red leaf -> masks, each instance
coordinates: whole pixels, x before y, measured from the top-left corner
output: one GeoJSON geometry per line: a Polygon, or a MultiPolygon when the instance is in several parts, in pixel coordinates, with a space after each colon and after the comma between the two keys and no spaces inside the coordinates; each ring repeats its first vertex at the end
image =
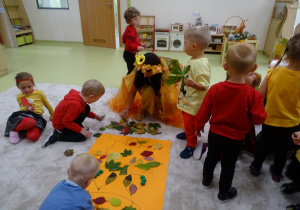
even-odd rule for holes
{"type": "Polygon", "coordinates": [[[152,148],[152,145],[151,145],[146,148],[152,148]]]}
{"type": "Polygon", "coordinates": [[[141,153],[142,156],[147,157],[151,156],[153,153],[152,151],[145,151],[141,153]]]}
{"type": "Polygon", "coordinates": [[[122,131],[121,132],[124,136],[129,134],[130,130],[130,128],[128,127],[124,127],[122,131]]]}
{"type": "Polygon", "coordinates": [[[132,142],[128,145],[130,146],[134,146],[138,144],[135,142],[132,142]]]}
{"type": "Polygon", "coordinates": [[[107,156],[108,155],[103,155],[98,159],[102,159],[101,160],[106,158],[107,156]]]}
{"type": "Polygon", "coordinates": [[[93,202],[98,205],[105,203],[106,201],[104,197],[99,197],[95,199],[93,199],[93,202]]]}
{"type": "Polygon", "coordinates": [[[22,97],[21,100],[21,104],[25,106],[28,106],[29,104],[28,100],[26,98],[22,97]]]}

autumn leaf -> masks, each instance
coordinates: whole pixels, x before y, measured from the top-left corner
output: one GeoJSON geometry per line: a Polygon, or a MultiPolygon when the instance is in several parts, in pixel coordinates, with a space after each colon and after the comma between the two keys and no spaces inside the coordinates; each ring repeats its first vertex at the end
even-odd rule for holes
{"type": "Polygon", "coordinates": [[[141,154],[142,156],[147,157],[151,156],[153,153],[152,151],[143,151],[141,154]]]}
{"type": "Polygon", "coordinates": [[[128,123],[130,127],[135,125],[137,123],[134,121],[132,121],[128,123]]]}
{"type": "Polygon", "coordinates": [[[134,164],[136,161],[136,157],[135,157],[130,160],[130,164],[134,164]]]}
{"type": "Polygon", "coordinates": [[[129,175],[124,178],[123,183],[125,187],[129,186],[132,181],[132,177],[133,176],[129,175]]]}
{"type": "Polygon", "coordinates": [[[105,198],[103,197],[99,197],[95,199],[93,199],[93,202],[98,205],[100,205],[106,202],[105,198]]]}
{"type": "Polygon", "coordinates": [[[107,156],[106,155],[102,155],[100,158],[101,160],[106,158],[107,156]]]}
{"type": "Polygon", "coordinates": [[[143,160],[141,159],[140,158],[137,162],[137,164],[143,164],[143,160]]]}
{"type": "Polygon", "coordinates": [[[119,130],[117,131],[121,131],[125,128],[124,127],[123,125],[118,125],[114,127],[116,128],[115,129],[119,130]]]}
{"type": "Polygon", "coordinates": [[[125,167],[124,165],[120,171],[119,175],[127,175],[127,170],[129,165],[125,165],[125,167]]]}
{"type": "Polygon", "coordinates": [[[155,160],[151,157],[145,157],[144,159],[148,161],[150,161],[155,160]]]}
{"type": "Polygon", "coordinates": [[[112,160],[110,161],[105,163],[105,168],[109,169],[109,171],[118,171],[122,169],[120,166],[121,162],[116,162],[115,164],[114,160],[112,160]]]}
{"type": "Polygon", "coordinates": [[[92,136],[94,137],[98,137],[97,138],[101,136],[101,133],[96,133],[92,136]]]}
{"type": "Polygon", "coordinates": [[[135,142],[131,142],[130,144],[129,142],[129,146],[134,146],[138,144],[135,142]]]}
{"type": "Polygon", "coordinates": [[[116,180],[117,177],[116,172],[115,174],[114,172],[110,174],[106,180],[105,184],[107,185],[116,180]]]}
{"type": "Polygon", "coordinates": [[[114,126],[119,125],[119,123],[114,121],[111,121],[111,125],[114,126]]]}
{"type": "Polygon", "coordinates": [[[124,157],[132,155],[132,151],[130,150],[125,149],[123,153],[121,153],[122,157],[124,157]]]}
{"type": "Polygon", "coordinates": [[[124,136],[129,134],[130,132],[130,128],[126,126],[126,128],[125,126],[121,132],[124,136]]]}
{"type": "Polygon", "coordinates": [[[143,134],[147,131],[146,130],[143,126],[142,128],[137,128],[135,132],[137,134],[143,134]]]}
{"type": "Polygon", "coordinates": [[[161,132],[158,132],[158,128],[151,129],[151,127],[149,127],[147,131],[148,133],[154,135],[161,134],[161,132]]]}
{"type": "Polygon", "coordinates": [[[138,143],[142,145],[143,144],[145,144],[149,142],[147,141],[138,141],[138,143]]]}
{"type": "Polygon", "coordinates": [[[158,123],[149,123],[149,127],[151,127],[155,129],[156,128],[161,128],[161,125],[158,123]]]}
{"type": "Polygon", "coordinates": [[[74,154],[74,150],[72,149],[67,149],[66,151],[65,149],[64,155],[67,157],[72,156],[74,154]]]}
{"type": "Polygon", "coordinates": [[[131,195],[135,193],[137,190],[137,189],[136,185],[132,183],[129,188],[129,190],[131,194],[131,195]]]}
{"type": "Polygon", "coordinates": [[[112,160],[116,160],[120,158],[121,156],[122,155],[118,152],[114,152],[110,153],[107,157],[107,160],[106,161],[108,162],[112,160]]]}
{"type": "Polygon", "coordinates": [[[108,197],[108,200],[112,206],[117,207],[121,205],[121,200],[117,198],[108,197]]]}
{"type": "Polygon", "coordinates": [[[119,124],[123,124],[127,123],[127,120],[125,120],[121,118],[119,122],[119,124]]]}
{"type": "Polygon", "coordinates": [[[103,131],[107,130],[106,129],[105,127],[102,127],[98,130],[103,131]]]}
{"type": "Polygon", "coordinates": [[[145,164],[138,164],[134,166],[137,167],[143,170],[147,170],[151,168],[159,166],[161,164],[158,162],[149,162],[145,164]]]}
{"type": "Polygon", "coordinates": [[[95,156],[99,156],[102,155],[103,152],[100,150],[96,151],[94,154],[95,156]]]}
{"type": "Polygon", "coordinates": [[[132,207],[132,206],[127,207],[126,205],[125,207],[120,210],[137,210],[137,209],[132,207]]]}
{"type": "Polygon", "coordinates": [[[160,143],[154,143],[153,146],[154,149],[158,150],[163,147],[162,146],[160,143]]]}

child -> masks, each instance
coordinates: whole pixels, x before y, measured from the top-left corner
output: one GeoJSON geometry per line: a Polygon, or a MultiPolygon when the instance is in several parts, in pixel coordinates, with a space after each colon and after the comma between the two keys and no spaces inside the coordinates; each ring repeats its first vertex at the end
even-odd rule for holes
{"type": "MultiPolygon", "coordinates": [[[[282,193],[287,194],[292,194],[298,192],[300,192],[300,150],[298,146],[298,149],[295,154],[292,158],[292,162],[289,165],[287,169],[286,174],[292,181],[291,183],[286,183],[282,185],[280,189],[282,193]]],[[[292,138],[294,142],[295,145],[300,145],[300,131],[293,133],[292,138]]],[[[292,210],[300,209],[300,203],[299,203],[295,205],[290,205],[285,209],[292,210]]]]}
{"type": "Polygon", "coordinates": [[[195,125],[197,135],[201,136],[200,132],[208,120],[210,121],[210,129],[208,137],[208,144],[209,144],[207,156],[204,163],[202,186],[205,188],[209,188],[213,178],[214,169],[222,154],[221,163],[221,170],[219,186],[219,192],[217,198],[218,202],[223,203],[236,196],[237,192],[236,187],[231,187],[235,168],[235,164],[242,147],[245,136],[251,129],[251,124],[260,124],[264,122],[266,115],[261,94],[253,88],[245,83],[246,78],[249,72],[255,71],[257,67],[256,60],[256,50],[251,44],[245,43],[239,43],[230,47],[226,56],[226,61],[223,68],[228,72],[229,77],[228,81],[221,82],[216,84],[211,87],[206,95],[202,104],[196,116],[195,125]]]}
{"type": "Polygon", "coordinates": [[[44,112],[43,107],[44,106],[48,109],[50,116],[50,121],[52,118],[54,110],[49,102],[46,97],[42,90],[34,89],[35,84],[33,78],[31,74],[26,72],[22,72],[17,74],[15,78],[17,87],[23,92],[17,95],[17,100],[20,107],[19,111],[13,113],[8,119],[6,128],[5,132],[5,136],[9,136],[11,144],[16,144],[20,142],[19,131],[26,131],[28,140],[33,141],[37,141],[41,135],[41,131],[46,127],[47,121],[41,116],[44,112]]]}
{"type": "Polygon", "coordinates": [[[250,171],[251,175],[257,177],[259,174],[263,163],[268,153],[270,147],[275,149],[274,158],[274,164],[271,165],[270,169],[272,176],[272,180],[275,182],[279,182],[283,178],[281,174],[286,162],[289,146],[292,144],[291,135],[300,128],[300,102],[299,98],[300,92],[300,34],[297,34],[288,41],[286,47],[284,54],[273,68],[269,69],[267,75],[261,85],[259,91],[267,100],[265,108],[268,115],[262,127],[261,141],[257,148],[254,159],[250,166],[250,171]],[[281,61],[283,56],[288,63],[288,67],[276,67],[281,61]]]}
{"type": "Polygon", "coordinates": [[[82,124],[86,117],[92,118],[101,121],[102,117],[90,111],[90,106],[88,105],[97,101],[105,92],[103,85],[98,81],[93,79],[85,82],[82,88],[81,92],[71,89],[70,91],[58,105],[55,109],[52,123],[55,130],[45,141],[42,147],[46,147],[51,144],[55,143],[56,141],[79,142],[84,141],[92,135],[92,133],[85,129],[82,124]]]}
{"type": "Polygon", "coordinates": [[[74,159],[73,159],[67,172],[69,179],[60,181],[50,192],[40,207],[40,210],[57,209],[88,209],[93,210],[94,208],[92,203],[90,194],[85,190],[93,180],[95,175],[99,170],[99,162],[91,155],[86,153],[77,154],[74,159]]]}
{"type": "Polygon", "coordinates": [[[195,147],[197,143],[197,137],[195,133],[194,120],[195,122],[195,116],[208,90],[210,82],[211,73],[211,69],[207,59],[204,55],[204,51],[208,46],[211,41],[211,36],[208,28],[204,27],[195,27],[186,30],[184,34],[184,47],[185,53],[191,57],[190,61],[186,64],[191,66],[190,71],[187,73],[188,75],[184,82],[181,88],[179,93],[177,106],[182,112],[184,123],[185,132],[177,135],[177,138],[182,139],[186,137],[187,143],[185,149],[180,153],[180,157],[184,159],[190,158],[193,154],[195,147]]]}
{"type": "Polygon", "coordinates": [[[126,27],[125,31],[122,36],[122,41],[125,45],[125,49],[123,55],[123,57],[127,65],[127,69],[128,69],[127,75],[131,73],[131,72],[134,68],[135,58],[135,54],[139,52],[144,50],[144,48],[141,44],[140,39],[138,35],[135,27],[139,24],[139,20],[140,12],[134,7],[130,7],[125,11],[124,16],[124,17],[126,21],[129,25],[126,27]]]}

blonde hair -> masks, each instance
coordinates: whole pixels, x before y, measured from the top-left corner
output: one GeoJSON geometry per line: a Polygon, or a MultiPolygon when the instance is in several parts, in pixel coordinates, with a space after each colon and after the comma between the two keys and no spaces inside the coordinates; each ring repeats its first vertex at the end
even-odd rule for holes
{"type": "Polygon", "coordinates": [[[257,52],[254,46],[248,43],[239,43],[232,45],[228,50],[226,56],[226,63],[227,63],[229,67],[238,72],[242,73],[249,72],[254,66],[256,64],[257,52]]]}
{"type": "Polygon", "coordinates": [[[207,27],[199,26],[195,26],[195,27],[187,29],[184,34],[184,35],[190,42],[194,42],[195,43],[203,50],[205,50],[209,45],[211,41],[211,35],[209,30],[207,27]]]}
{"type": "Polygon", "coordinates": [[[298,23],[294,30],[294,35],[298,34],[299,32],[300,34],[300,23],[298,23]]]}
{"type": "Polygon", "coordinates": [[[92,95],[96,97],[104,94],[105,93],[105,89],[103,85],[97,80],[93,79],[86,81],[83,85],[81,92],[84,96],[87,96],[92,95]]]}
{"type": "Polygon", "coordinates": [[[140,14],[139,9],[138,11],[135,7],[131,7],[127,9],[124,13],[124,17],[127,23],[129,24],[132,18],[134,18],[140,16],[140,14]]]}
{"type": "Polygon", "coordinates": [[[99,170],[99,164],[98,160],[91,155],[87,153],[81,153],[77,155],[76,155],[72,161],[69,168],[69,180],[70,180],[76,183],[81,186],[83,186],[85,182],[89,179],[94,177],[95,175],[99,170]]]}
{"type": "Polygon", "coordinates": [[[15,77],[16,83],[17,88],[19,84],[21,81],[31,80],[33,85],[35,85],[33,78],[31,74],[26,72],[22,72],[18,73],[15,77]]]}

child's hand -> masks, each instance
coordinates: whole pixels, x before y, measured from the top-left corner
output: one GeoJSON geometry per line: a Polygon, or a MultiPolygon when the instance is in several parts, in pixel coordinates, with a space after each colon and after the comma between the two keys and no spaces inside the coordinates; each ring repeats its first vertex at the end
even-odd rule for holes
{"type": "Polygon", "coordinates": [[[149,47],[149,44],[146,44],[142,45],[142,47],[147,48],[149,47]]]}
{"type": "Polygon", "coordinates": [[[185,78],[184,83],[186,86],[190,87],[194,87],[195,85],[195,81],[193,79],[189,78],[185,78]]]}
{"type": "Polygon", "coordinates": [[[105,115],[101,116],[102,115],[95,115],[95,119],[99,121],[102,121],[104,119],[105,115]]]}
{"type": "Polygon", "coordinates": [[[49,120],[52,121],[53,116],[51,116],[50,115],[49,120]]]}
{"type": "Polygon", "coordinates": [[[292,138],[294,142],[294,144],[299,145],[300,145],[300,131],[298,132],[296,132],[292,134],[292,138]]]}
{"type": "Polygon", "coordinates": [[[144,49],[144,47],[140,46],[136,49],[139,51],[143,51],[144,49]]]}
{"type": "Polygon", "coordinates": [[[79,132],[87,138],[91,137],[92,135],[92,133],[91,132],[86,130],[87,129],[82,128],[81,132],[79,132]]]}
{"type": "Polygon", "coordinates": [[[122,110],[119,114],[120,117],[124,120],[126,120],[128,115],[128,109],[126,108],[122,110]]]}

